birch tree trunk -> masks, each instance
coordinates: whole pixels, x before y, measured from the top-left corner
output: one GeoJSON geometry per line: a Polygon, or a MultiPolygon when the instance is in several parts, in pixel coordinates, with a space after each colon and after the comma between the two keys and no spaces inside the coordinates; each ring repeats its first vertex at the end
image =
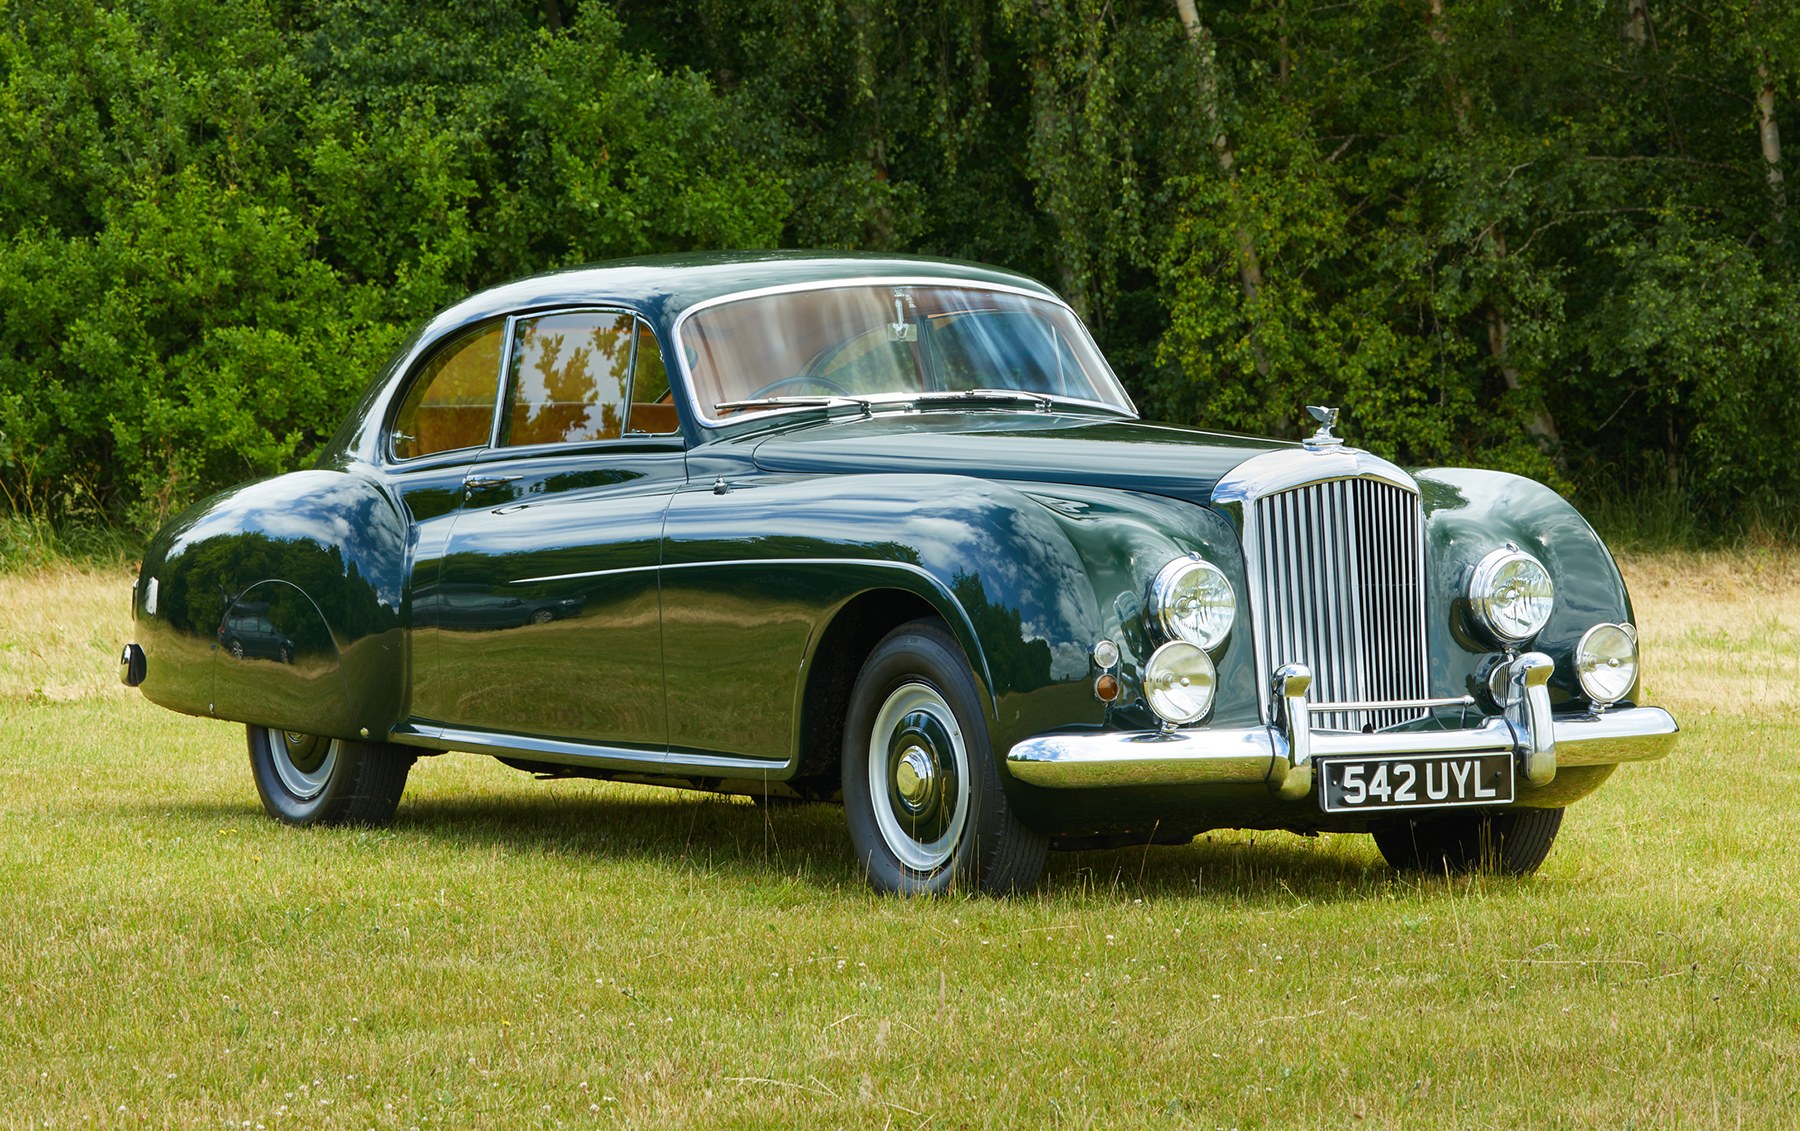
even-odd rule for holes
{"type": "Polygon", "coordinates": [[[866,246],[886,251],[894,248],[893,218],[886,187],[889,175],[886,141],[881,116],[879,62],[876,56],[877,45],[873,41],[880,31],[875,14],[867,3],[858,2],[848,6],[846,14],[853,27],[850,34],[850,46],[854,62],[854,88],[851,101],[865,117],[866,131],[864,156],[872,179],[877,185],[874,207],[866,218],[866,246]]]}
{"type": "MultiPolygon", "coordinates": [[[[1518,393],[1523,387],[1521,374],[1510,352],[1510,327],[1504,307],[1497,299],[1489,298],[1485,315],[1490,353],[1509,392],[1518,393]]],[[[1445,82],[1458,134],[1466,143],[1474,135],[1472,99],[1452,68],[1446,67],[1445,82]]],[[[1560,438],[1553,416],[1540,402],[1528,411],[1525,422],[1527,431],[1539,448],[1561,465],[1561,459],[1555,454],[1560,438]]],[[[1443,50],[1449,47],[1449,34],[1443,25],[1444,11],[1443,0],[1427,0],[1427,27],[1434,44],[1443,50]]],[[[1496,222],[1482,236],[1483,253],[1497,262],[1506,260],[1507,245],[1504,233],[1496,222]]]]}
{"type": "Polygon", "coordinates": [[[1623,37],[1630,50],[1640,50],[1654,45],[1654,29],[1648,9],[1648,0],[1626,0],[1626,17],[1622,32],[1623,37]]]}
{"type": "MultiPolygon", "coordinates": [[[[1216,46],[1210,32],[1199,18],[1195,0],[1175,0],[1175,4],[1197,59],[1197,106],[1219,169],[1226,178],[1234,215],[1240,284],[1246,300],[1254,300],[1262,288],[1264,279],[1252,231],[1237,214],[1239,198],[1234,152],[1223,122],[1216,57],[1216,46]]],[[[1253,324],[1251,338],[1258,375],[1266,377],[1270,371],[1270,363],[1257,341],[1253,324]]]]}
{"type": "Polygon", "coordinates": [[[1783,243],[1786,201],[1784,177],[1781,165],[1781,147],[1779,126],[1775,116],[1776,88],[1769,70],[1766,50],[1758,47],[1756,65],[1758,134],[1766,181],[1771,197],[1772,240],[1776,243],[1783,243]]]}

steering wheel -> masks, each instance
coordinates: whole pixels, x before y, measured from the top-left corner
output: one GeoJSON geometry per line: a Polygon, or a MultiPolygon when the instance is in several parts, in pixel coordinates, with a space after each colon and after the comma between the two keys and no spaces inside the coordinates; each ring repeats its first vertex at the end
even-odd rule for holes
{"type": "Polygon", "coordinates": [[[755,400],[771,395],[777,390],[785,387],[797,385],[809,385],[821,387],[833,394],[844,396],[850,395],[847,389],[829,379],[816,375],[802,374],[783,378],[770,382],[748,394],[744,399],[755,400]]]}

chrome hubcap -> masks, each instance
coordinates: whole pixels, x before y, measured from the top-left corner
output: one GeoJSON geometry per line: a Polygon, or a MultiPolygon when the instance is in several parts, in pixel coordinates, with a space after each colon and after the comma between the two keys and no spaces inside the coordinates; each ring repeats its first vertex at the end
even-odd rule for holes
{"type": "Polygon", "coordinates": [[[893,690],[877,712],[869,737],[869,796],[883,841],[905,867],[921,872],[933,871],[952,860],[969,818],[969,762],[965,743],[951,706],[937,690],[921,682],[908,682],[893,690]]]}
{"type": "Polygon", "coordinates": [[[937,768],[926,751],[918,746],[910,746],[902,753],[895,771],[895,785],[901,801],[907,811],[916,814],[925,808],[937,783],[937,768]]]}

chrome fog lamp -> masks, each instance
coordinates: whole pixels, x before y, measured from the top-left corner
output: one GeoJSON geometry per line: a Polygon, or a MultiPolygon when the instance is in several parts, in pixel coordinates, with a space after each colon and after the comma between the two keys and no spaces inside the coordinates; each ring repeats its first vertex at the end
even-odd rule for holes
{"type": "Polygon", "coordinates": [[[1211,659],[1202,647],[1183,641],[1171,641],[1158,648],[1151,656],[1144,669],[1142,681],[1150,707],[1158,717],[1171,724],[1192,723],[1204,717],[1212,706],[1216,690],[1216,669],[1211,659]]]}
{"type": "Polygon", "coordinates": [[[1580,639],[1575,654],[1575,665],[1583,690],[1598,708],[1608,707],[1628,694],[1636,683],[1638,670],[1637,638],[1634,628],[1627,624],[1601,623],[1590,628],[1580,639]]]}
{"type": "Polygon", "coordinates": [[[1235,595],[1227,578],[1216,566],[1194,555],[1169,561],[1159,572],[1150,585],[1149,614],[1168,640],[1186,642],[1210,651],[1225,641],[1235,620],[1235,595]]]}
{"type": "Polygon", "coordinates": [[[1477,565],[1470,582],[1468,597],[1475,621],[1502,646],[1523,644],[1535,637],[1548,621],[1554,604],[1554,586],[1546,569],[1537,559],[1515,547],[1509,546],[1491,552],[1477,565]]]}

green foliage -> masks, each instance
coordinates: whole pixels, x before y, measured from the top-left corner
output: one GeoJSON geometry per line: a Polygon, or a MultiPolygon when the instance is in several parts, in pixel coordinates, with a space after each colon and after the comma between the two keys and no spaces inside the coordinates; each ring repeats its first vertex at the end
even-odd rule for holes
{"type": "Polygon", "coordinates": [[[39,0],[0,10],[0,309],[0,482],[11,510],[59,522],[90,509],[143,527],[209,488],[293,467],[315,449],[388,354],[425,314],[478,286],[563,263],[691,247],[772,245],[787,201],[780,180],[732,159],[736,113],[695,73],[666,70],[619,47],[618,27],[601,8],[583,11],[561,35],[549,35],[519,10],[491,8],[486,19],[453,9],[350,2],[318,6],[299,18],[261,3],[222,7],[161,0],[115,9],[39,0]]]}
{"type": "Polygon", "coordinates": [[[1231,0],[1198,4],[1193,27],[1166,1],[643,0],[410,4],[398,0],[0,1],[0,505],[37,522],[112,521],[139,528],[210,488],[306,461],[388,353],[422,317],[480,285],[560,265],[656,251],[786,245],[908,251],[998,262],[1046,278],[1080,310],[1150,415],[1205,426],[1297,436],[1306,403],[1340,403],[1353,441],[1409,463],[1479,463],[1529,474],[1590,499],[1675,498],[1733,528],[1788,529],[1800,480],[1785,450],[1800,421],[1799,236],[1777,141],[1800,130],[1800,11],[1752,0],[1714,4],[1231,0]]]}

